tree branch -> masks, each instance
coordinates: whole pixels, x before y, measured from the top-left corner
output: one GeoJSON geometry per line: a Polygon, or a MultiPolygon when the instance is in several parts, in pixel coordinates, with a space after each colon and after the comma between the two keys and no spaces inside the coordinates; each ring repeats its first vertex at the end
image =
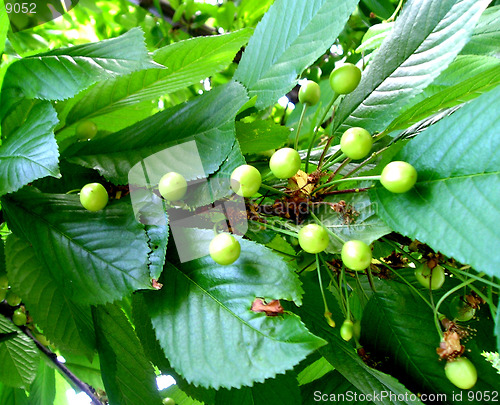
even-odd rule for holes
{"type": "Polygon", "coordinates": [[[77,388],[85,393],[90,397],[92,404],[97,405],[104,405],[100,400],[95,394],[88,384],[84,383],[63,364],[57,360],[57,356],[47,348],[38,341],[33,335],[29,329],[24,328],[24,332],[32,339],[40,351],[45,354],[48,359],[58,368],[60,372],[74,384],[77,388]]]}

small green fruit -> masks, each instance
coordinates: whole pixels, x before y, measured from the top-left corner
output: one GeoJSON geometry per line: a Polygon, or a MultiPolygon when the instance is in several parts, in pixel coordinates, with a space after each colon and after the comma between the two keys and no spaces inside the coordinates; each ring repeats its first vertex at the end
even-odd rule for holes
{"type": "Polygon", "coordinates": [[[361,70],[353,64],[347,63],[342,66],[333,70],[330,75],[329,79],[331,87],[335,93],[340,94],[346,94],[350,93],[355,90],[359,83],[361,79],[361,70]]]}
{"type": "Polygon", "coordinates": [[[158,187],[160,193],[165,200],[170,201],[177,201],[182,199],[185,195],[187,191],[187,182],[185,178],[180,174],[176,172],[168,172],[160,179],[158,187]]]}
{"type": "Polygon", "coordinates": [[[358,127],[353,127],[344,132],[341,138],[340,144],[342,152],[348,157],[352,159],[360,159],[366,157],[369,153],[372,147],[373,143],[373,139],[369,132],[362,128],[358,127]]]}
{"type": "Polygon", "coordinates": [[[260,173],[255,167],[248,165],[241,165],[232,172],[230,180],[232,190],[237,194],[243,197],[250,197],[254,195],[259,189],[261,185],[262,178],[260,173]]]}
{"type": "Polygon", "coordinates": [[[352,339],[354,330],[354,324],[351,320],[347,319],[343,322],[343,323],[340,329],[340,336],[341,336],[343,340],[348,341],[352,339]]]}
{"type": "Polygon", "coordinates": [[[164,398],[162,402],[163,404],[164,405],[176,405],[176,403],[174,399],[167,397],[168,398],[164,398]]]}
{"type": "Polygon", "coordinates": [[[89,183],[82,188],[80,192],[80,201],[83,207],[89,211],[95,212],[103,209],[107,205],[108,201],[108,194],[106,190],[102,184],[98,183],[89,183]]]}
{"type": "Polygon", "coordinates": [[[319,86],[315,81],[307,80],[301,87],[299,91],[298,96],[300,102],[309,106],[312,106],[318,103],[321,95],[321,91],[319,86]]]}
{"type": "Polygon", "coordinates": [[[465,301],[464,297],[460,296],[455,296],[451,301],[449,306],[451,314],[453,319],[457,321],[466,322],[472,319],[475,315],[476,309],[472,307],[465,301]]]}
{"type": "Polygon", "coordinates": [[[221,233],[213,238],[209,246],[209,251],[210,255],[215,262],[221,265],[227,265],[231,264],[237,260],[240,256],[241,248],[239,243],[234,237],[234,236],[228,233],[221,233]]]}
{"type": "Polygon", "coordinates": [[[26,325],[27,320],[27,316],[26,315],[22,310],[18,309],[14,311],[12,318],[13,323],[17,326],[22,326],[26,325]]]}
{"type": "Polygon", "coordinates": [[[313,254],[322,252],[328,247],[329,243],[329,237],[327,232],[324,227],[317,224],[308,224],[302,228],[299,232],[298,237],[299,243],[301,247],[305,252],[313,254]]]}
{"type": "Polygon", "coordinates": [[[289,148],[282,148],[275,152],[271,157],[269,165],[272,172],[277,178],[282,179],[286,179],[294,176],[298,171],[300,169],[301,161],[299,153],[295,149],[289,148]]]}
{"type": "Polygon", "coordinates": [[[401,161],[394,161],[385,166],[381,174],[380,182],[386,189],[394,193],[403,193],[409,191],[415,184],[417,180],[417,171],[411,164],[401,161]]]}
{"type": "Polygon", "coordinates": [[[372,259],[372,252],[370,248],[367,244],[362,241],[356,240],[352,240],[345,243],[342,248],[341,255],[342,260],[345,266],[350,269],[357,271],[365,270],[370,264],[372,259]]]}
{"type": "Polygon", "coordinates": [[[313,66],[309,68],[308,68],[305,73],[305,78],[306,78],[317,83],[321,80],[322,72],[321,68],[317,66],[313,66]]]}
{"type": "Polygon", "coordinates": [[[0,302],[2,302],[5,298],[7,294],[8,289],[0,288],[0,302]]]}
{"type": "Polygon", "coordinates": [[[417,267],[415,271],[415,276],[421,285],[426,288],[434,290],[438,289],[443,285],[445,280],[445,275],[444,270],[440,265],[435,266],[432,270],[428,267],[426,261],[417,267]]]}
{"type": "Polygon", "coordinates": [[[78,139],[83,140],[89,140],[91,139],[97,134],[98,130],[96,124],[91,121],[81,121],[77,126],[75,132],[78,139]]]}
{"type": "Polygon", "coordinates": [[[9,290],[6,295],[6,300],[9,305],[14,307],[19,305],[21,302],[22,301],[20,297],[16,294],[9,290]]]}
{"type": "Polygon", "coordinates": [[[445,369],[445,373],[448,380],[456,386],[461,389],[470,389],[476,384],[477,380],[477,371],[473,363],[468,359],[464,357],[460,357],[452,361],[447,362],[445,369]]]}
{"type": "Polygon", "coordinates": [[[8,278],[6,274],[4,274],[0,276],[0,289],[7,289],[9,286],[8,278]]]}

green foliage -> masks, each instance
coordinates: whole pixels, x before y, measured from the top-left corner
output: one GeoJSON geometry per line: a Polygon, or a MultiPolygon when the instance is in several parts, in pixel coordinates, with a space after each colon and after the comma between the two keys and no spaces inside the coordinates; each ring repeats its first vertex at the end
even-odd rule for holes
{"type": "Polygon", "coordinates": [[[468,40],[477,21],[488,2],[472,0],[461,2],[450,0],[443,2],[439,0],[428,0],[421,2],[408,2],[396,22],[390,36],[388,36],[369,65],[357,90],[346,97],[335,118],[334,129],[341,132],[352,126],[360,126],[372,133],[376,130],[380,131],[398,115],[399,109],[403,106],[414,96],[418,94],[438,76],[456,56],[468,40]],[[447,30],[443,31],[440,26],[446,21],[447,30]]]}
{"type": "MultiPolygon", "coordinates": [[[[89,142],[73,144],[64,151],[63,156],[71,162],[99,170],[104,177],[118,184],[127,184],[129,172],[133,166],[146,158],[171,146],[194,139],[197,144],[204,171],[207,175],[215,172],[227,156],[234,141],[234,117],[239,108],[247,101],[245,90],[237,83],[231,82],[224,86],[221,86],[185,104],[168,109],[116,133],[96,137],[89,142]]],[[[161,162],[155,162],[147,165],[151,172],[150,181],[157,184],[162,175],[167,172],[161,162]]],[[[181,173],[188,171],[193,163],[190,157],[179,157],[178,166],[184,165],[185,170],[176,170],[181,173]]]]}
{"type": "Polygon", "coordinates": [[[153,67],[161,68],[161,65],[153,64],[144,45],[143,33],[138,29],[133,29],[121,37],[99,44],[80,45],[69,48],[56,50],[21,59],[10,66],[7,71],[2,90],[2,112],[6,112],[5,105],[10,106],[12,102],[6,97],[27,98],[37,98],[47,100],[62,100],[72,97],[95,82],[115,76],[153,67]]]}
{"type": "Polygon", "coordinates": [[[236,122],[236,136],[240,146],[242,153],[247,154],[257,153],[279,148],[285,144],[290,134],[290,131],[282,126],[276,124],[269,121],[262,121],[260,120],[249,123],[242,122],[240,121],[236,122]]]}
{"type": "Polygon", "coordinates": [[[494,6],[496,7],[491,7],[485,10],[475,28],[471,39],[462,50],[462,54],[470,54],[489,55],[498,57],[499,55],[498,51],[500,44],[500,23],[499,19],[500,15],[500,6],[494,6]]]}
{"type": "Polygon", "coordinates": [[[147,359],[132,326],[121,309],[115,305],[109,304],[105,306],[94,307],[93,315],[96,326],[97,347],[101,360],[101,367],[104,385],[110,401],[114,403],[125,404],[152,405],[161,404],[160,396],[155,387],[155,377],[153,368],[147,359]]]}
{"type": "Polygon", "coordinates": [[[0,362],[3,366],[0,369],[0,380],[7,386],[27,389],[35,378],[40,356],[33,341],[29,337],[25,335],[4,316],[0,316],[0,334],[10,334],[14,331],[15,335],[10,335],[7,340],[0,342],[0,362]]]}
{"type": "Polygon", "coordinates": [[[0,54],[2,54],[5,46],[5,43],[9,26],[8,21],[8,15],[5,9],[4,2],[3,0],[0,0],[0,54]]]}
{"type": "Polygon", "coordinates": [[[82,208],[76,196],[47,194],[27,189],[11,195],[1,202],[8,216],[10,225],[14,232],[31,243],[43,265],[47,266],[51,276],[55,281],[74,301],[84,304],[106,303],[123,297],[134,290],[150,288],[150,279],[147,263],[149,250],[144,229],[131,214],[131,206],[125,202],[116,201],[99,212],[91,213],[82,208]]]}
{"type": "Polygon", "coordinates": [[[30,389],[30,395],[29,399],[30,405],[42,405],[54,403],[56,393],[55,370],[47,364],[45,360],[40,361],[40,362],[36,377],[30,389]]]}
{"type": "Polygon", "coordinates": [[[12,289],[20,295],[32,315],[37,318],[37,323],[44,332],[47,338],[63,350],[75,351],[90,355],[95,349],[95,337],[91,317],[90,307],[75,303],[71,300],[71,296],[63,287],[59,286],[53,276],[36,255],[32,246],[12,234],[8,239],[6,247],[7,253],[7,268],[9,277],[12,281],[12,289]]]}
{"type": "MultiPolygon", "coordinates": [[[[157,338],[174,368],[192,383],[206,387],[240,387],[284,372],[292,367],[324,342],[307,332],[299,318],[292,314],[286,314],[281,317],[267,317],[263,314],[249,311],[255,297],[290,300],[300,305],[302,293],[299,280],[291,268],[281,259],[265,248],[252,242],[241,240],[241,258],[232,265],[218,266],[209,257],[181,264],[168,263],[163,277],[169,279],[160,292],[147,294],[146,299],[157,338]]],[[[211,232],[199,230],[196,235],[200,244],[202,240],[210,242],[211,232]]]]}
{"type": "Polygon", "coordinates": [[[446,118],[429,128],[417,138],[408,143],[396,158],[411,163],[416,169],[419,175],[414,191],[401,195],[395,195],[379,187],[374,190],[373,195],[379,205],[379,214],[391,228],[431,245],[436,249],[465,263],[470,263],[477,269],[483,271],[492,276],[499,276],[500,257],[488,254],[500,243],[499,236],[493,224],[500,220],[500,201],[498,193],[491,192],[500,186],[499,172],[500,158],[497,152],[500,146],[497,135],[498,112],[495,106],[495,101],[500,95],[500,89],[497,87],[464,107],[453,115],[446,118]],[[446,239],[438,236],[446,234],[446,239]],[[453,219],[461,218],[459,222],[453,219]]]}
{"type": "Polygon", "coordinates": [[[60,107],[66,116],[66,127],[62,130],[61,135],[72,135],[72,125],[90,116],[103,130],[116,131],[123,128],[148,115],[151,111],[151,100],[169,93],[177,91],[194,84],[224,69],[233,59],[237,51],[248,41],[251,31],[248,29],[229,34],[211,37],[196,38],[172,44],[156,51],[152,57],[155,62],[169,68],[162,69],[150,69],[137,72],[121,77],[115,77],[110,80],[100,82],[77,98],[69,100],[60,107]]]}
{"type": "Polygon", "coordinates": [[[277,101],[278,98],[292,88],[298,75],[324,53],[338,35],[356,4],[357,0],[340,1],[324,0],[316,0],[304,2],[299,0],[286,0],[275,2],[256,29],[251,39],[235,74],[235,79],[245,85],[249,90],[250,97],[258,95],[256,108],[263,108],[277,101]]]}
{"type": "Polygon", "coordinates": [[[0,175],[2,179],[0,186],[0,196],[17,190],[31,181],[47,176],[60,177],[58,165],[59,154],[53,131],[57,121],[56,112],[49,102],[42,101],[33,103],[29,102],[20,103],[15,110],[11,112],[2,124],[2,135],[6,140],[0,145],[0,175]]]}

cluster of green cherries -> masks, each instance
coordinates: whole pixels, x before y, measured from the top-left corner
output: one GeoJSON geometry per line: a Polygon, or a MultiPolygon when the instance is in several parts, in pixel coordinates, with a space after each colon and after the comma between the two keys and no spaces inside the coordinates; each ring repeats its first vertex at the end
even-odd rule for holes
{"type": "MultiPolygon", "coordinates": [[[[0,276],[0,302],[5,300],[9,306],[14,307],[18,307],[21,303],[21,298],[16,294],[9,288],[9,282],[7,277],[5,274],[0,276]]],[[[19,307],[13,312],[12,319],[13,323],[17,326],[22,326],[26,325],[27,321],[27,316],[24,307],[19,307]]]]}
{"type": "MultiPolygon", "coordinates": [[[[417,178],[417,173],[414,167],[406,162],[394,161],[385,166],[380,177],[380,182],[385,188],[394,193],[403,193],[408,191],[415,185],[417,178]]],[[[340,146],[343,153],[350,159],[362,159],[369,154],[373,144],[373,139],[369,132],[362,128],[356,127],[346,130],[341,139],[340,146]]],[[[269,167],[274,176],[280,179],[287,179],[296,175],[301,166],[301,159],[298,151],[292,148],[287,147],[275,151],[269,160],[269,167]]],[[[256,194],[261,186],[262,180],[260,172],[254,167],[250,165],[241,165],[232,172],[231,179],[231,186],[234,192],[243,197],[250,197],[256,194]]],[[[354,65],[347,63],[331,72],[329,79],[331,87],[336,94],[348,94],[355,90],[361,79],[361,70],[354,65]]],[[[352,270],[361,271],[367,268],[371,264],[372,256],[370,247],[362,241],[352,240],[344,244],[341,254],[344,264],[352,270]]],[[[304,251],[313,254],[323,252],[328,247],[329,241],[328,233],[323,226],[316,224],[308,224],[301,228],[298,234],[299,244],[304,251]]],[[[215,261],[220,264],[232,264],[239,256],[240,250],[239,243],[231,234],[221,233],[214,238],[210,246],[210,254],[215,261]]],[[[298,96],[301,103],[308,106],[317,104],[321,96],[319,84],[308,79],[300,88],[298,96]]]]}
{"type": "MultiPolygon", "coordinates": [[[[417,179],[417,171],[407,162],[395,161],[385,166],[380,177],[381,184],[391,192],[402,193],[412,189],[417,179]]],[[[347,157],[353,159],[361,159],[369,154],[373,144],[373,138],[365,129],[356,127],[348,129],[341,137],[340,148],[347,157]]],[[[262,184],[262,178],[258,169],[246,164],[238,167],[232,172],[230,179],[231,189],[241,197],[251,197],[258,192],[262,184]]],[[[285,147],[274,152],[269,161],[269,167],[274,176],[280,179],[287,179],[296,175],[301,166],[301,157],[296,149],[285,147]]],[[[221,265],[233,264],[239,257],[241,252],[240,244],[232,234],[224,232],[215,236],[209,246],[209,254],[215,262],[221,265]]],[[[348,94],[355,90],[361,79],[361,70],[353,64],[347,63],[331,72],[329,79],[331,87],[336,94],[348,94]]],[[[366,269],[371,262],[372,256],[370,247],[364,242],[352,239],[344,244],[341,254],[343,262],[348,268],[358,271],[366,269]]],[[[313,254],[323,252],[329,244],[329,237],[325,228],[317,224],[310,224],[303,227],[298,234],[298,240],[302,250],[313,254]]],[[[169,201],[179,201],[185,196],[187,189],[187,182],[181,174],[174,172],[169,172],[160,179],[158,189],[163,198],[169,201]]],[[[98,211],[104,208],[108,202],[107,190],[99,183],[91,183],[84,186],[80,193],[80,202],[88,211],[98,211]]],[[[308,80],[299,89],[299,101],[307,106],[314,105],[320,100],[320,87],[316,82],[308,80]]],[[[81,128],[77,128],[77,136],[82,139],[90,139],[97,131],[95,125],[91,123],[81,128]]]]}

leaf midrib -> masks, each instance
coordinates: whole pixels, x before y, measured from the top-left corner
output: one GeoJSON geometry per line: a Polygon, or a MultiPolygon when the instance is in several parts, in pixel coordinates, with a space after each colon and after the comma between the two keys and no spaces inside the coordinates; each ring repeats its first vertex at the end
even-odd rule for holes
{"type": "MultiPolygon", "coordinates": [[[[402,60],[391,70],[389,74],[381,79],[371,92],[353,106],[350,113],[347,115],[343,121],[338,123],[338,124],[335,128],[334,126],[333,133],[344,124],[363,103],[368,99],[376,92],[380,92],[379,88],[389,79],[391,79],[393,74],[405,63],[409,60],[415,55],[415,51],[419,49],[423,44],[435,30],[441,21],[443,21],[453,8],[453,5],[445,14],[442,20],[437,21],[433,26],[432,30],[416,45],[410,55],[406,58],[402,60]]],[[[395,32],[393,29],[389,35],[390,35],[391,40],[394,35],[395,37],[395,32]]],[[[412,32],[415,28],[414,24],[412,26],[412,32]]],[[[428,60],[425,61],[417,65],[420,65],[428,60]]],[[[455,19],[454,23],[455,25],[457,21],[455,19]]],[[[453,35],[456,35],[456,31],[453,35]]]]}
{"type": "MultiPolygon", "coordinates": [[[[413,366],[421,376],[423,380],[427,382],[429,386],[434,387],[432,383],[432,379],[425,374],[423,372],[417,365],[409,354],[405,346],[402,342],[403,341],[399,338],[399,334],[395,332],[393,322],[387,321],[392,334],[392,338],[398,343],[399,347],[404,353],[406,357],[408,362],[412,364],[413,366]]],[[[387,312],[388,310],[386,306],[382,304],[381,300],[379,295],[375,294],[375,297],[379,304],[379,308],[381,307],[383,312],[386,319],[392,319],[392,314],[387,312]]],[[[378,327],[380,326],[380,322],[378,327]]]]}
{"type": "Polygon", "coordinates": [[[496,176],[500,175],[500,169],[499,171],[487,172],[463,175],[451,177],[441,177],[441,178],[425,180],[421,181],[417,181],[417,185],[422,184],[426,184],[438,182],[442,182],[450,180],[452,181],[455,180],[461,180],[468,179],[480,176],[496,176]]]}
{"type": "MultiPolygon", "coordinates": [[[[127,280],[131,278],[142,284],[141,280],[131,276],[129,272],[122,269],[116,266],[112,263],[107,262],[99,256],[94,253],[94,252],[89,250],[75,242],[73,238],[65,232],[55,227],[55,226],[42,216],[31,210],[28,210],[26,206],[20,205],[19,208],[37,219],[48,228],[54,232],[64,237],[73,245],[86,252],[91,256],[96,257],[100,261],[110,267],[115,269],[119,272],[127,276],[127,280]]],[[[102,291],[107,291],[101,287],[100,287],[102,291]]]]}
{"type": "Polygon", "coordinates": [[[12,155],[0,155],[0,160],[3,159],[24,159],[39,167],[43,168],[50,173],[52,173],[59,174],[51,170],[44,165],[40,164],[39,162],[35,161],[27,156],[19,154],[14,154],[12,155]]]}
{"type": "Polygon", "coordinates": [[[280,344],[303,344],[303,342],[290,342],[278,340],[261,332],[260,330],[256,329],[231,310],[218,299],[199,284],[197,283],[185,273],[176,266],[172,266],[180,273],[190,282],[210,298],[223,309],[239,321],[257,334],[262,336],[262,337],[273,341],[280,344]]]}

